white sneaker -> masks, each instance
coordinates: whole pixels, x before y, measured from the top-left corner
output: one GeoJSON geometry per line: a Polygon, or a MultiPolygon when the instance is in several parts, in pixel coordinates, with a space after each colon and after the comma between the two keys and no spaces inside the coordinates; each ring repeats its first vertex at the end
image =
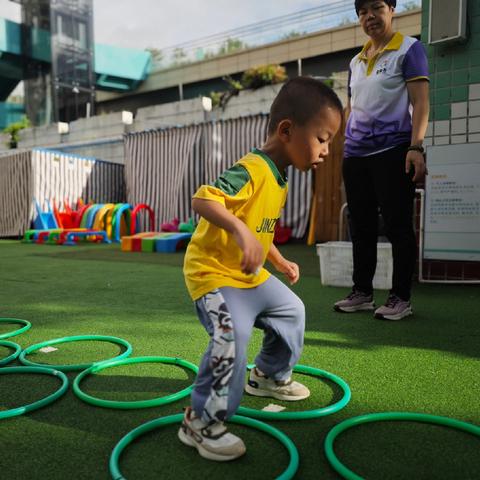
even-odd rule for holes
{"type": "Polygon", "coordinates": [[[294,401],[305,399],[310,396],[310,392],[308,388],[302,384],[291,379],[291,378],[285,381],[276,381],[262,374],[254,367],[250,372],[249,380],[244,390],[251,395],[265,397],[270,397],[281,400],[294,401]]]}
{"type": "Polygon", "coordinates": [[[229,461],[237,458],[245,454],[246,450],[244,442],[238,437],[228,432],[223,423],[217,422],[209,425],[196,416],[191,407],[187,407],[178,434],[179,439],[187,446],[195,447],[200,455],[206,459],[218,461],[229,461]]]}

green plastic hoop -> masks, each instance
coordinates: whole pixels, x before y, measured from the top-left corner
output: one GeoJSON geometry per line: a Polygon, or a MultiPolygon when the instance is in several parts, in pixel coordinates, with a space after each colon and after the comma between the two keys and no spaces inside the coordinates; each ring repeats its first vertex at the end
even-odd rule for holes
{"type": "Polygon", "coordinates": [[[20,334],[30,329],[32,325],[31,324],[31,323],[26,320],[14,318],[9,318],[4,317],[0,318],[0,323],[14,323],[19,324],[24,326],[14,331],[5,333],[4,334],[0,334],[0,339],[4,339],[12,337],[20,334]]]}
{"type": "MultiPolygon", "coordinates": [[[[119,459],[122,452],[131,442],[141,435],[159,427],[182,422],[183,414],[176,414],[153,420],[143,424],[126,434],[117,444],[114,448],[110,457],[109,464],[110,474],[114,480],[126,480],[119,468],[119,459]]],[[[234,415],[229,422],[243,425],[261,430],[279,440],[286,448],[290,456],[290,460],[286,470],[280,475],[275,480],[288,480],[292,479],[298,469],[299,459],[298,451],[290,438],[285,434],[279,430],[263,422],[250,418],[234,415]]]]}
{"type": "Polygon", "coordinates": [[[472,424],[447,417],[425,414],[405,412],[384,412],[364,415],[350,418],[340,423],[331,429],[327,435],[324,444],[324,450],[327,458],[332,467],[343,477],[348,480],[363,480],[363,478],[346,467],[337,457],[334,452],[333,445],[335,440],[339,434],[346,430],[362,424],[384,421],[409,421],[427,423],[439,425],[464,431],[480,437],[480,427],[472,424]]]}
{"type": "Polygon", "coordinates": [[[5,365],[11,362],[17,358],[20,354],[22,350],[22,348],[17,344],[13,342],[7,341],[0,341],[0,346],[2,346],[13,349],[14,353],[0,360],[0,366],[5,365]]]}
{"type": "Polygon", "coordinates": [[[62,381],[62,384],[57,391],[44,398],[30,404],[23,406],[3,411],[0,411],[0,419],[21,415],[36,410],[53,402],[64,394],[68,388],[68,378],[63,372],[49,368],[39,367],[25,367],[7,367],[0,369],[0,374],[31,373],[36,373],[52,375],[58,378],[62,381]]]}
{"type": "MultiPolygon", "coordinates": [[[[317,418],[327,416],[339,411],[347,405],[351,398],[351,391],[347,383],[339,377],[329,372],[313,367],[298,364],[293,369],[294,372],[325,378],[331,381],[340,387],[343,392],[343,397],[338,401],[333,404],[321,408],[303,411],[287,412],[269,412],[241,406],[237,409],[238,414],[260,419],[279,420],[296,420],[317,418]]],[[[255,365],[248,365],[247,368],[250,369],[255,365]]]]}
{"type": "Polygon", "coordinates": [[[30,361],[25,357],[29,354],[44,347],[62,343],[90,340],[109,342],[121,345],[126,348],[126,351],[113,358],[120,359],[128,357],[132,351],[132,347],[130,343],[123,339],[117,337],[100,335],[78,335],[54,339],[29,346],[21,352],[19,359],[22,364],[29,366],[37,366],[51,368],[65,372],[81,370],[87,369],[94,365],[110,359],[82,364],[60,365],[53,365],[37,363],[30,361]]]}
{"type": "Polygon", "coordinates": [[[141,363],[160,363],[176,365],[186,368],[192,371],[196,374],[198,371],[198,367],[192,363],[179,358],[155,356],[147,356],[143,357],[136,357],[124,359],[118,359],[110,360],[97,364],[82,372],[75,378],[73,385],[73,391],[80,399],[88,403],[101,407],[121,409],[149,408],[174,402],[189,395],[193,388],[193,384],[178,392],[161,397],[147,400],[131,401],[117,401],[101,399],[84,393],[80,388],[80,382],[87,376],[108,368],[123,365],[141,363]]]}

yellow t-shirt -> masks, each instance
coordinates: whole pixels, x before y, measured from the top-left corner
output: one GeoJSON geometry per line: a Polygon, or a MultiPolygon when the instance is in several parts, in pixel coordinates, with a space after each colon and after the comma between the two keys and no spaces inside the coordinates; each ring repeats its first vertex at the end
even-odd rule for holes
{"type": "MultiPolygon", "coordinates": [[[[256,149],[240,159],[233,167],[223,173],[213,185],[202,185],[193,197],[218,202],[246,224],[262,245],[264,253],[263,264],[273,241],[275,226],[279,219],[281,210],[285,204],[288,188],[286,180],[280,173],[271,159],[261,151],[256,149]]],[[[201,218],[187,249],[184,262],[184,272],[187,288],[192,298],[196,300],[214,289],[227,286],[238,288],[254,288],[269,279],[270,273],[262,267],[258,275],[242,273],[240,267],[242,252],[231,234],[201,218]]]]}

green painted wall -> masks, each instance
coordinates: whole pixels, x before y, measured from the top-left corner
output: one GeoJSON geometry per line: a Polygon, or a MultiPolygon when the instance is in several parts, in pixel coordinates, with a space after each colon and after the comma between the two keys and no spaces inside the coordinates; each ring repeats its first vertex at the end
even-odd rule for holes
{"type": "Polygon", "coordinates": [[[437,45],[428,45],[429,0],[423,0],[422,7],[422,29],[421,38],[426,47],[428,55],[431,75],[430,90],[431,111],[430,118],[431,122],[428,134],[431,138],[433,144],[462,143],[474,141],[480,141],[480,0],[468,0],[467,10],[468,38],[463,44],[437,45]]]}

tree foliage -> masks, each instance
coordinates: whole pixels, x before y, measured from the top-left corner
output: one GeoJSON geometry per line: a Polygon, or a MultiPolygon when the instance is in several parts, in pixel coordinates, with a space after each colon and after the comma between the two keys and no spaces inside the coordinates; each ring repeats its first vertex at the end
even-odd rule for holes
{"type": "Polygon", "coordinates": [[[9,135],[8,144],[9,148],[13,149],[17,148],[19,139],[19,132],[23,129],[30,127],[30,122],[25,115],[20,121],[9,124],[2,132],[9,135]]]}
{"type": "Polygon", "coordinates": [[[224,108],[230,99],[244,89],[256,89],[266,85],[270,85],[283,82],[287,80],[286,69],[280,65],[270,64],[251,68],[244,72],[240,80],[236,80],[229,76],[223,78],[223,80],[227,82],[229,88],[225,91],[221,92],[211,92],[212,104],[215,107],[219,107],[224,108]]]}
{"type": "Polygon", "coordinates": [[[228,38],[228,39],[224,41],[218,50],[217,55],[223,55],[235,52],[235,51],[244,49],[248,48],[248,44],[247,44],[241,40],[233,38],[228,38]]]}
{"type": "Polygon", "coordinates": [[[154,47],[149,47],[145,49],[151,54],[152,60],[153,62],[157,63],[161,63],[164,58],[164,55],[162,50],[154,47]]]}

